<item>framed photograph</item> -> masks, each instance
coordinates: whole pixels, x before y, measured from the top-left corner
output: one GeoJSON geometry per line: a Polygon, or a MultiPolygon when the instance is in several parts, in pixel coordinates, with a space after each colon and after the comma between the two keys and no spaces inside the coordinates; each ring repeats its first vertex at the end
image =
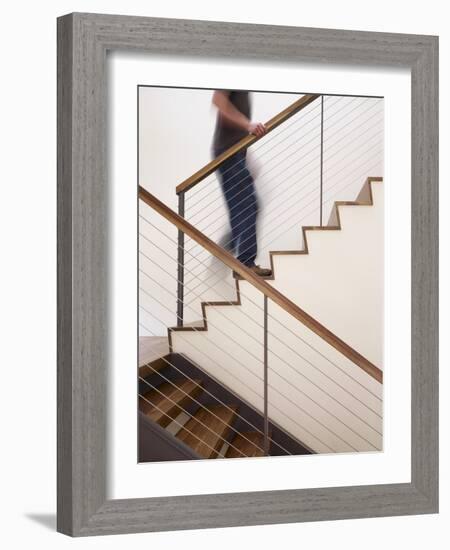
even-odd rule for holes
{"type": "Polygon", "coordinates": [[[72,13],[58,19],[58,530],[73,536],[310,521],[437,512],[438,508],[438,218],[438,38],[425,36],[72,13]]]}

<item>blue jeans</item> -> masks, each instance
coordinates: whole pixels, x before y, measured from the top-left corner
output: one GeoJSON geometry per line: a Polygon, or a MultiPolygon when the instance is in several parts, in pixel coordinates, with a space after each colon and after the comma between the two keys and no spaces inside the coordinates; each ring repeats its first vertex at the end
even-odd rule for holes
{"type": "MultiPolygon", "coordinates": [[[[236,258],[245,265],[250,267],[254,265],[257,252],[256,224],[258,208],[256,194],[254,186],[254,181],[247,167],[246,160],[246,151],[241,151],[223,163],[218,169],[219,180],[227,203],[232,234],[231,241],[227,247],[234,252],[236,258]]],[[[215,151],[216,157],[222,151],[215,151]]]]}

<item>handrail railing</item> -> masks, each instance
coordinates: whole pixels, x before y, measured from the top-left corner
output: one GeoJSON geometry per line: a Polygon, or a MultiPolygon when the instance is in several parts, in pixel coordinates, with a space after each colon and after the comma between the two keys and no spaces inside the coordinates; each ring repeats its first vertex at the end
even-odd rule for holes
{"type": "Polygon", "coordinates": [[[383,383],[383,374],[381,370],[303,310],[293,302],[239,261],[179,215],[142,187],[139,185],[139,198],[178,228],[178,230],[192,239],[257,289],[262,292],[265,297],[270,299],[295,318],[323,339],[377,381],[383,383]]]}
{"type": "Polygon", "coordinates": [[[265,123],[266,133],[261,138],[251,134],[247,135],[239,141],[185,180],[176,187],[176,193],[179,194],[187,191],[192,188],[212,173],[227,160],[238,152],[247,148],[273,130],[295,114],[320,97],[318,94],[306,94],[265,123]]]}

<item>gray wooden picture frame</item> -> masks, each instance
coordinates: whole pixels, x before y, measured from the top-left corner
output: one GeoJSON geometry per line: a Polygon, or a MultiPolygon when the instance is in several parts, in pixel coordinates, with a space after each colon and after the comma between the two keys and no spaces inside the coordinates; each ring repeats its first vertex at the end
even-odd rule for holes
{"type": "Polygon", "coordinates": [[[76,13],[58,18],[58,482],[57,530],[75,536],[282,523],[430,513],[438,512],[438,37],[430,36],[289,27],[76,13]],[[108,353],[108,189],[106,147],[107,97],[106,56],[107,50],[131,50],[148,53],[254,59],[411,68],[412,81],[412,237],[412,398],[412,478],[411,483],[116,500],[107,500],[107,439],[106,394],[109,358],[108,353]]]}

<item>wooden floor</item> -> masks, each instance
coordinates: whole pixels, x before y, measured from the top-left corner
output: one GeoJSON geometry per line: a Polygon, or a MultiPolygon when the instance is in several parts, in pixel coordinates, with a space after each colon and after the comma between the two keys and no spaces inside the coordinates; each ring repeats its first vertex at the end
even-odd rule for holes
{"type": "Polygon", "coordinates": [[[150,362],[169,353],[169,349],[168,338],[165,336],[161,337],[147,336],[140,336],[139,339],[139,367],[150,362]]]}

